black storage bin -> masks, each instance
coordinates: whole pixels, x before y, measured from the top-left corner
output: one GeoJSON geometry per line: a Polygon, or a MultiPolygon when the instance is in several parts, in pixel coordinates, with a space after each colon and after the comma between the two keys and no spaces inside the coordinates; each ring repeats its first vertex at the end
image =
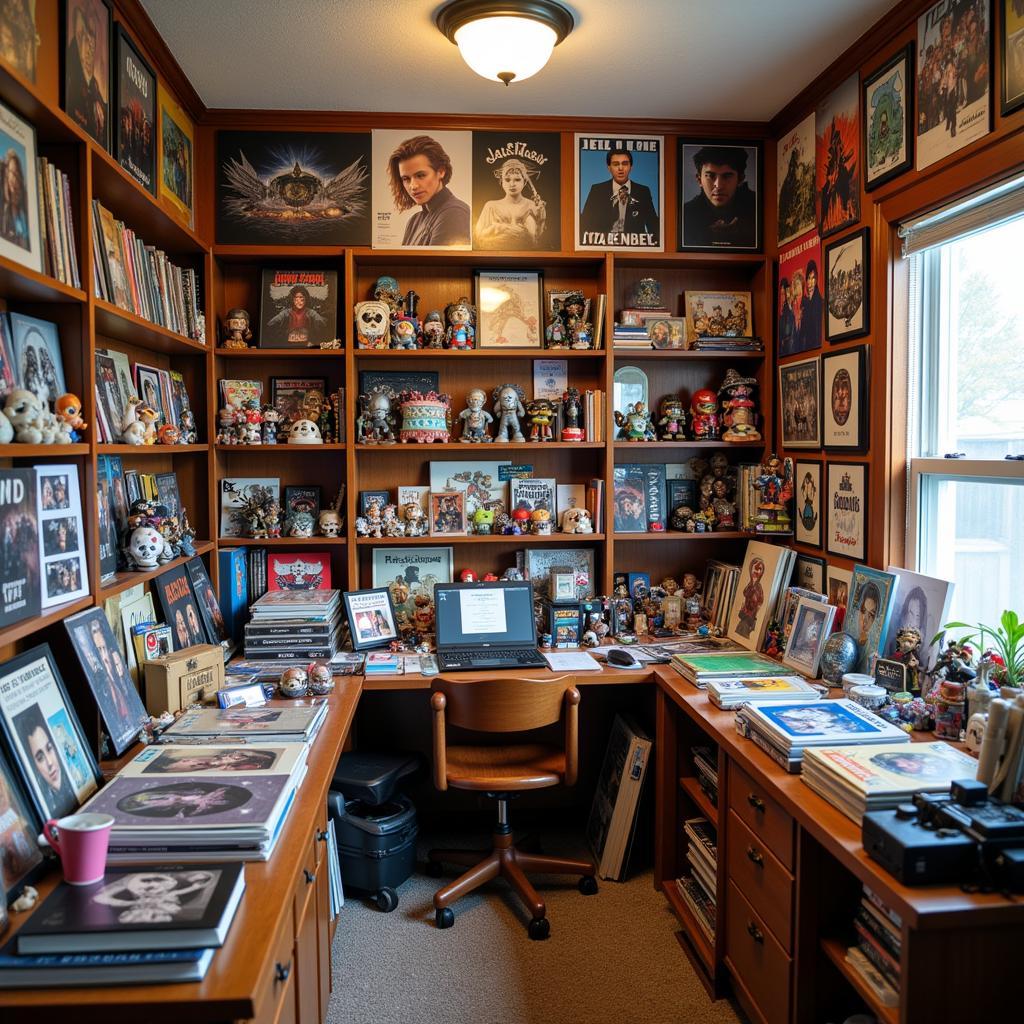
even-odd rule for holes
{"type": "Polygon", "coordinates": [[[369,805],[380,805],[390,799],[399,781],[417,770],[420,764],[419,758],[414,755],[379,753],[349,752],[341,755],[333,776],[331,789],[340,793],[348,800],[360,800],[369,805]]]}

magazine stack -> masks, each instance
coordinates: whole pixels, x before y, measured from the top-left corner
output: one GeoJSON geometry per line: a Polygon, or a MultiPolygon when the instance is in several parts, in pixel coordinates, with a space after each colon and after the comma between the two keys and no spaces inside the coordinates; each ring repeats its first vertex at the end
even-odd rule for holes
{"type": "Polygon", "coordinates": [[[332,590],[288,590],[268,591],[251,606],[251,620],[244,629],[244,657],[251,661],[269,661],[284,665],[309,663],[310,658],[332,660],[338,652],[341,628],[340,591],[332,590]]]}
{"type": "Polygon", "coordinates": [[[708,695],[711,702],[721,709],[733,709],[745,703],[767,704],[789,700],[811,701],[819,698],[821,692],[799,676],[788,676],[711,679],[707,685],[708,695]]]}
{"type": "Polygon", "coordinates": [[[718,769],[718,751],[717,746],[701,746],[691,747],[691,753],[697,780],[701,789],[713,806],[718,807],[718,786],[719,782],[718,769]]]}
{"type": "Polygon", "coordinates": [[[752,651],[734,651],[725,653],[697,654],[674,654],[670,660],[671,667],[686,680],[701,689],[706,689],[712,680],[733,679],[776,679],[779,675],[779,663],[770,657],[752,651]]]}
{"type": "Polygon", "coordinates": [[[688,842],[686,858],[690,866],[690,875],[677,879],[677,887],[683,899],[687,904],[709,942],[714,943],[715,933],[717,858],[717,838],[715,829],[703,816],[685,820],[684,829],[688,842]]]}
{"type": "Polygon", "coordinates": [[[871,890],[864,885],[863,895],[854,920],[857,944],[848,948],[845,959],[853,967],[884,1006],[895,1007],[899,1005],[902,920],[871,890]]]}
{"type": "Polygon", "coordinates": [[[762,705],[747,703],[736,711],[736,731],[750,739],[790,773],[799,773],[805,749],[813,747],[831,747],[841,745],[885,744],[893,746],[910,743],[910,736],[900,728],[890,724],[846,697],[832,700],[790,702],[762,705]]]}

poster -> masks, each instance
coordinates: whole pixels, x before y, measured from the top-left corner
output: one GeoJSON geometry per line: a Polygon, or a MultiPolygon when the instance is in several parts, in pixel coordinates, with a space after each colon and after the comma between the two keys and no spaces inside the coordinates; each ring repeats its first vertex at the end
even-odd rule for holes
{"type": "Polygon", "coordinates": [[[156,195],[156,141],[157,77],[142,58],[128,35],[118,22],[116,30],[116,43],[117,122],[114,127],[116,139],[116,153],[119,164],[150,193],[156,195]]]}
{"type": "Polygon", "coordinates": [[[804,234],[815,227],[815,117],[813,112],[777,142],[777,179],[778,245],[782,245],[804,234]]]}
{"type": "Polygon", "coordinates": [[[862,561],[866,556],[867,504],[867,486],[866,465],[862,463],[828,463],[827,468],[827,487],[826,491],[827,511],[826,549],[830,553],[843,556],[855,561],[862,561]]]}
{"type": "Polygon", "coordinates": [[[158,89],[159,128],[158,135],[158,197],[172,207],[187,225],[193,226],[194,132],[194,125],[166,88],[160,83],[158,89]]]}
{"type": "Polygon", "coordinates": [[[87,595],[89,589],[85,550],[85,534],[77,465],[46,465],[36,466],[38,498],[38,540],[42,586],[41,605],[43,609],[87,595]]]}
{"type": "Polygon", "coordinates": [[[36,165],[36,137],[34,127],[0,103],[0,158],[4,175],[3,197],[0,201],[0,255],[36,271],[43,270],[43,256],[40,233],[36,165]]]}
{"type": "Polygon", "coordinates": [[[821,259],[821,241],[815,231],[779,253],[779,287],[777,333],[778,355],[783,357],[821,348],[824,326],[824,302],[822,294],[821,259]]]}
{"type": "Polygon", "coordinates": [[[761,248],[761,143],[734,140],[700,139],[679,139],[679,249],[684,250],[710,250],[756,251],[761,248]]]}
{"type": "Polygon", "coordinates": [[[816,150],[816,197],[819,234],[824,237],[860,220],[861,136],[859,114],[860,91],[859,76],[855,73],[837,88],[818,106],[815,116],[816,150]]]}

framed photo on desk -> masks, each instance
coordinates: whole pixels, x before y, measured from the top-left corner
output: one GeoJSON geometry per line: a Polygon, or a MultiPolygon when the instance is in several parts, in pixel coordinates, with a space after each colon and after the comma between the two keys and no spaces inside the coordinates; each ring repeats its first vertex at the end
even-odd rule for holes
{"type": "Polygon", "coordinates": [[[385,587],[344,593],[343,598],[351,633],[353,650],[357,651],[382,647],[397,639],[399,635],[389,590],[385,587]]]}

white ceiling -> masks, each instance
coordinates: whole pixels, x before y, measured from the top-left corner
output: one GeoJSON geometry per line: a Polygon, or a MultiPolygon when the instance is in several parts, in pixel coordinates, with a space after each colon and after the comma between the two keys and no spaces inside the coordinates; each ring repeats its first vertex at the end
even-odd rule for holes
{"type": "Polygon", "coordinates": [[[432,24],[439,3],[417,0],[141,0],[147,12],[207,107],[667,118],[767,121],[899,0],[579,0],[567,4],[576,15],[576,27],[538,76],[509,88],[477,77],[463,62],[457,50],[432,24]]]}

